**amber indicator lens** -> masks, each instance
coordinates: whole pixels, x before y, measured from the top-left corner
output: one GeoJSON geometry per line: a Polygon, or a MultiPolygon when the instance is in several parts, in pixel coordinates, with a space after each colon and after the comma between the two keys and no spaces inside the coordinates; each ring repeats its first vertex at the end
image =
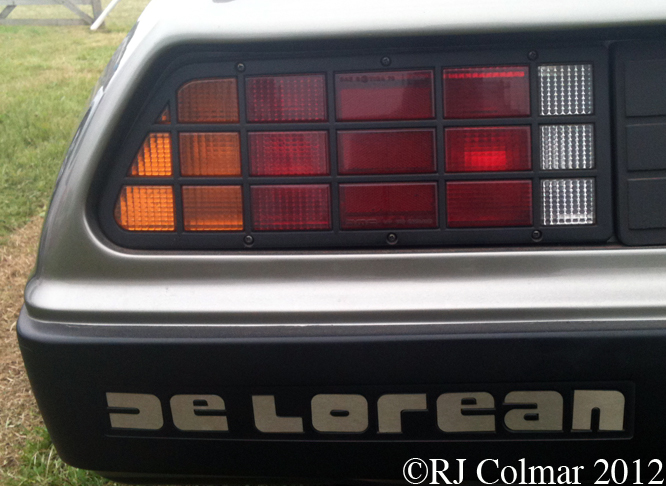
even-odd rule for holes
{"type": "Polygon", "coordinates": [[[178,122],[183,123],[239,123],[238,93],[236,78],[217,78],[191,81],[181,87],[177,93],[178,105],[178,122]]]}
{"type": "Polygon", "coordinates": [[[117,201],[114,214],[117,224],[122,228],[129,231],[152,231],[159,232],[175,230],[174,204],[174,195],[172,186],[124,186],[117,201]]]}
{"type": "Polygon", "coordinates": [[[358,174],[398,174],[431,173],[436,172],[435,147],[435,132],[433,128],[424,130],[372,130],[342,131],[338,132],[338,165],[339,173],[347,175],[358,174]]]}
{"type": "Polygon", "coordinates": [[[324,131],[305,131],[301,132],[256,132],[248,134],[250,166],[250,176],[305,176],[328,175],[330,171],[328,144],[328,133],[324,131]]]}
{"type": "Polygon", "coordinates": [[[128,175],[134,177],[167,177],[172,175],[172,158],[171,135],[167,133],[151,133],[145,140],[130,168],[128,175]]]}
{"type": "Polygon", "coordinates": [[[184,227],[185,231],[241,231],[243,227],[243,215],[242,192],[241,186],[183,186],[182,191],[184,227]]]}
{"type": "Polygon", "coordinates": [[[181,175],[186,176],[208,176],[231,177],[241,175],[240,137],[238,132],[211,132],[209,133],[181,133],[179,138],[180,144],[180,157],[181,175]]]}
{"type": "Polygon", "coordinates": [[[444,114],[445,118],[489,118],[530,116],[530,110],[529,68],[525,66],[501,66],[491,67],[447,68],[443,70],[444,114]]]}
{"type": "Polygon", "coordinates": [[[448,182],[446,186],[447,216],[448,226],[454,228],[532,226],[532,182],[524,180],[516,181],[485,181],[463,182],[448,182]]]}
{"type": "Polygon", "coordinates": [[[169,106],[166,106],[161,114],[156,121],[156,123],[162,125],[166,125],[171,123],[171,116],[169,106]]]}
{"type": "Polygon", "coordinates": [[[481,172],[504,171],[522,171],[531,169],[531,130],[529,126],[512,127],[455,128],[445,129],[446,171],[451,172],[481,172]]]}
{"type": "Polygon", "coordinates": [[[434,73],[428,69],[420,71],[408,71],[347,73],[335,74],[335,81],[337,119],[341,121],[405,120],[428,119],[434,118],[433,87],[434,73]]]}
{"type": "Polygon", "coordinates": [[[325,75],[321,74],[302,75],[266,76],[247,78],[246,85],[247,111],[247,118],[249,122],[257,123],[280,122],[314,122],[327,120],[326,86],[325,75]]]}
{"type": "Polygon", "coordinates": [[[381,229],[434,228],[438,227],[437,194],[437,183],[396,183],[374,184],[340,184],[340,211],[341,229],[346,230],[381,229]]]}
{"type": "Polygon", "coordinates": [[[254,231],[326,230],[330,230],[331,226],[330,193],[330,185],[271,185],[269,186],[252,186],[251,191],[251,200],[253,227],[254,231]]]}

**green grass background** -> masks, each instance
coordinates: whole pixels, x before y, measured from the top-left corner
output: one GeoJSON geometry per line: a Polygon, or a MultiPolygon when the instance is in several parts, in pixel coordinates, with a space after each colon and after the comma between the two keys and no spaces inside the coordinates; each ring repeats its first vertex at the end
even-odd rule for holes
{"type": "Polygon", "coordinates": [[[117,485],[91,472],[70,467],[59,458],[46,429],[42,427],[31,432],[21,456],[21,464],[18,470],[12,471],[6,471],[4,475],[0,475],[0,481],[4,480],[4,485],[9,486],[110,486],[117,485]]]}
{"type": "MultiPolygon", "coordinates": [[[[91,32],[87,26],[59,27],[0,26],[0,246],[9,234],[46,209],[60,165],[81,117],[92,89],[114,51],[147,4],[149,0],[123,0],[107,19],[105,31],[91,32]]],[[[69,467],[59,459],[46,429],[26,431],[29,438],[22,453],[22,461],[18,470],[0,471],[0,485],[47,486],[108,485],[112,484],[92,473],[69,467]]],[[[9,18],[74,18],[74,14],[60,6],[18,6],[9,18]]]]}
{"type": "MultiPolygon", "coordinates": [[[[0,26],[0,245],[7,235],[36,215],[45,211],[61,162],[83,112],[92,88],[115,49],[147,4],[149,0],[122,0],[108,18],[106,31],[91,32],[87,26],[65,27],[21,27],[0,26]]],[[[9,18],[73,18],[74,14],[65,8],[57,6],[18,6],[9,18]]]]}

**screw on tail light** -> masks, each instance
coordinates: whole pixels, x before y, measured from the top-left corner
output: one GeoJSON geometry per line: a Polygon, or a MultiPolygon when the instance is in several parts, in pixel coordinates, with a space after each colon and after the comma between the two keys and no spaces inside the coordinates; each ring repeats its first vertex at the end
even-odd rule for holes
{"type": "Polygon", "coordinates": [[[595,168],[594,147],[594,128],[592,124],[582,124],[578,125],[544,125],[540,127],[541,145],[541,168],[545,170],[568,170],[591,169],[595,168]]]}
{"type": "Polygon", "coordinates": [[[416,228],[436,228],[438,224],[438,214],[437,183],[433,182],[426,183],[340,184],[340,209],[341,229],[346,230],[381,229],[416,228]]]}
{"type": "Polygon", "coordinates": [[[338,169],[340,174],[348,175],[359,174],[397,174],[434,173],[436,169],[435,148],[435,129],[429,129],[421,130],[413,129],[403,130],[366,130],[338,131],[338,169]]]}
{"type": "Polygon", "coordinates": [[[322,131],[304,131],[300,132],[254,132],[248,134],[250,170],[250,176],[305,176],[326,175],[330,173],[328,142],[328,132],[322,131]]]}
{"type": "Polygon", "coordinates": [[[529,66],[497,66],[495,67],[479,67],[447,68],[443,69],[444,113],[445,118],[488,118],[511,117],[525,117],[530,115],[530,105],[529,66]]]}
{"type": "Polygon", "coordinates": [[[590,225],[595,223],[595,187],[593,178],[580,178],[578,179],[552,179],[542,180],[542,200],[543,224],[549,226],[572,225],[590,225]]]}
{"type": "Polygon", "coordinates": [[[504,171],[523,171],[531,169],[531,130],[529,126],[517,126],[515,127],[485,127],[463,128],[449,128],[445,130],[446,166],[447,172],[481,172],[504,171]]]}
{"type": "Polygon", "coordinates": [[[180,167],[182,176],[209,176],[232,177],[241,175],[240,136],[238,132],[215,132],[193,133],[180,133],[179,141],[180,149],[180,167]]]}
{"type": "Polygon", "coordinates": [[[172,175],[172,156],[171,135],[168,133],[152,133],[148,135],[130,167],[128,175],[134,177],[167,177],[172,175]]]}
{"type": "Polygon", "coordinates": [[[308,74],[302,75],[265,76],[250,77],[246,79],[247,120],[252,123],[309,122],[327,121],[326,82],[324,74],[308,74]]]}
{"type": "Polygon", "coordinates": [[[540,65],[538,71],[540,98],[540,112],[541,116],[588,115],[593,114],[593,69],[591,64],[567,64],[563,65],[540,65]]]}
{"type": "Polygon", "coordinates": [[[527,180],[512,180],[510,181],[480,181],[448,182],[446,186],[447,216],[448,226],[454,228],[532,226],[532,182],[527,180]]]}
{"type": "Polygon", "coordinates": [[[183,186],[182,191],[184,231],[239,231],[243,229],[243,215],[242,192],[241,186],[183,186]]]}
{"type": "Polygon", "coordinates": [[[251,202],[253,225],[254,231],[326,230],[331,229],[330,185],[314,185],[260,185],[251,187],[251,202]]]}
{"type": "Polygon", "coordinates": [[[120,227],[128,231],[150,231],[154,232],[175,231],[174,195],[172,186],[123,186],[115,207],[114,215],[117,223],[120,227]]]}
{"type": "Polygon", "coordinates": [[[190,81],[181,87],[177,92],[178,106],[178,122],[183,123],[239,123],[238,91],[236,78],[214,78],[190,81]]]}
{"type": "Polygon", "coordinates": [[[337,119],[341,121],[406,120],[431,119],[435,116],[433,99],[434,95],[434,76],[431,70],[419,71],[384,71],[353,73],[340,73],[335,75],[336,107],[337,119]]]}

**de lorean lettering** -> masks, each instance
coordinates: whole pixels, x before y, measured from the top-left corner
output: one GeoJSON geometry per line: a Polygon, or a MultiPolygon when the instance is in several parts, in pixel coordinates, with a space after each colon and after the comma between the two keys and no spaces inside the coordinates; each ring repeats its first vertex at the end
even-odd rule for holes
{"type": "MultiPolygon", "coordinates": [[[[592,432],[599,434],[625,431],[625,395],[617,390],[574,389],[569,405],[573,408],[565,415],[565,401],[559,391],[513,391],[503,394],[502,402],[498,403],[494,395],[486,391],[444,393],[431,396],[425,393],[399,393],[385,394],[370,402],[363,394],[313,394],[307,405],[310,413],[290,416],[278,414],[280,400],[291,398],[278,394],[250,394],[245,401],[252,410],[244,410],[243,416],[255,432],[267,437],[282,434],[324,433],[328,436],[371,432],[380,436],[391,435],[397,439],[404,438],[403,421],[406,414],[425,412],[434,405],[436,418],[432,425],[442,435],[450,434],[473,433],[480,439],[501,432],[565,433],[592,432]],[[565,416],[570,418],[570,423],[564,424],[565,416]],[[376,409],[370,414],[371,406],[376,409]]],[[[131,393],[105,393],[111,429],[155,431],[165,428],[165,415],[171,418],[176,431],[187,432],[220,432],[233,436],[234,429],[229,420],[236,412],[232,407],[228,409],[223,396],[208,394],[188,394],[174,395],[164,403],[155,395],[131,393]],[[163,405],[167,405],[171,414],[165,414],[163,405]]]]}

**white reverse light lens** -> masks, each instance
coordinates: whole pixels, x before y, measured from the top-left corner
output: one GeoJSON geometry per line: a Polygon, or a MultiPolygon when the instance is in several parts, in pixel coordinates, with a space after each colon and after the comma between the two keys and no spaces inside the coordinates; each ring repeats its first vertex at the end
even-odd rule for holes
{"type": "Polygon", "coordinates": [[[589,178],[579,179],[554,179],[542,180],[543,224],[547,226],[562,225],[589,225],[594,224],[595,216],[595,208],[594,179],[589,178]]]}
{"type": "Polygon", "coordinates": [[[539,66],[538,71],[540,90],[540,112],[541,116],[589,115],[593,113],[593,99],[592,64],[577,64],[575,65],[545,65],[539,66]]]}
{"type": "Polygon", "coordinates": [[[585,125],[545,125],[540,127],[541,137],[541,168],[545,170],[594,169],[594,156],[593,125],[587,124],[585,125]]]}

